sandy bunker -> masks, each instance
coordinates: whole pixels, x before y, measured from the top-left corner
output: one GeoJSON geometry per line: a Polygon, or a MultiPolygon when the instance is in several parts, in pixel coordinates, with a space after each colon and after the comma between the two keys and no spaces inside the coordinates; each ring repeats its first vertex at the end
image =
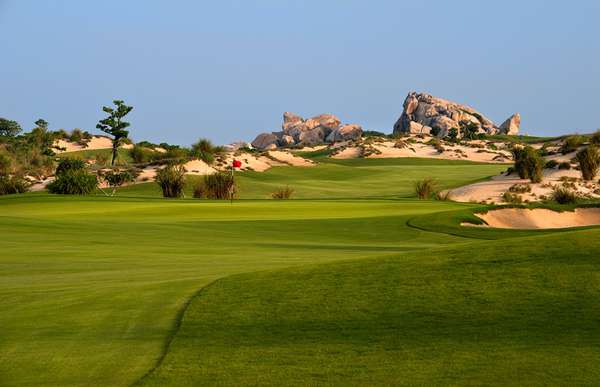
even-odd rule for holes
{"type": "Polygon", "coordinates": [[[573,211],[567,211],[559,212],[547,209],[533,209],[511,208],[492,210],[486,213],[474,214],[485,221],[488,225],[476,225],[465,223],[462,225],[502,228],[525,229],[546,229],[576,227],[600,225],[600,208],[578,208],[573,211]]]}

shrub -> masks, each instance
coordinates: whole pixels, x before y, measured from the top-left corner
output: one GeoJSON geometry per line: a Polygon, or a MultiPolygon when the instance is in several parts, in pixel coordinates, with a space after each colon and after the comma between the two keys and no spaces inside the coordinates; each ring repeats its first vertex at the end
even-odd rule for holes
{"type": "Polygon", "coordinates": [[[205,175],[201,181],[196,186],[194,190],[194,197],[208,199],[228,199],[232,198],[236,191],[236,188],[233,176],[229,173],[225,172],[220,172],[209,175],[205,175]]]}
{"type": "Polygon", "coordinates": [[[510,187],[509,186],[509,191],[515,193],[527,193],[532,191],[531,186],[528,184],[515,184],[510,187]]]}
{"type": "Polygon", "coordinates": [[[129,150],[130,157],[131,157],[135,164],[141,164],[149,162],[151,157],[152,152],[150,151],[146,148],[137,144],[134,147],[129,150]]]}
{"type": "Polygon", "coordinates": [[[425,179],[415,182],[415,193],[419,199],[426,199],[430,197],[435,191],[436,183],[433,179],[429,178],[425,178],[425,179]]]}
{"type": "Polygon", "coordinates": [[[503,201],[507,203],[515,204],[519,204],[523,202],[523,201],[520,195],[512,193],[507,191],[502,196],[503,201]]]}
{"type": "Polygon", "coordinates": [[[529,179],[533,183],[538,183],[542,181],[543,175],[543,161],[538,152],[530,146],[524,147],[514,147],[512,151],[515,169],[521,179],[529,179]]]}
{"type": "Polygon", "coordinates": [[[55,174],[58,175],[62,174],[68,171],[80,171],[86,169],[86,165],[84,161],[80,159],[72,158],[65,158],[60,160],[59,164],[57,167],[55,174]]]}
{"type": "Polygon", "coordinates": [[[192,145],[191,151],[191,155],[200,159],[209,164],[213,163],[216,155],[224,152],[224,148],[219,146],[214,146],[210,140],[206,139],[201,139],[192,145]]]}
{"type": "Polygon", "coordinates": [[[552,169],[556,168],[559,164],[556,160],[550,159],[552,160],[547,160],[545,163],[544,168],[548,169],[552,169]]]}
{"type": "Polygon", "coordinates": [[[600,129],[599,129],[591,136],[590,143],[594,145],[600,145],[600,129]]]}
{"type": "Polygon", "coordinates": [[[430,135],[436,137],[440,135],[441,130],[439,127],[433,126],[430,131],[430,135]]]}
{"type": "Polygon", "coordinates": [[[0,175],[7,175],[13,172],[13,160],[8,154],[1,152],[0,153],[0,175]]]}
{"type": "Polygon", "coordinates": [[[126,170],[114,169],[101,173],[100,175],[112,189],[111,196],[116,193],[117,188],[125,184],[134,180],[137,174],[132,170],[126,170]]]}
{"type": "Polygon", "coordinates": [[[580,135],[573,135],[573,136],[566,137],[561,146],[560,151],[562,154],[566,154],[574,151],[585,142],[585,137],[580,135]]]}
{"type": "Polygon", "coordinates": [[[558,164],[558,169],[561,170],[570,170],[571,168],[571,163],[566,161],[564,161],[558,164]]]}
{"type": "Polygon", "coordinates": [[[26,181],[20,177],[4,175],[0,175],[0,195],[4,195],[22,193],[27,192],[28,188],[28,185],[26,181]]]}
{"type": "Polygon", "coordinates": [[[94,158],[96,162],[96,164],[101,166],[106,165],[109,163],[110,156],[106,153],[97,153],[94,158]]]}
{"type": "Polygon", "coordinates": [[[271,193],[271,197],[274,199],[290,199],[294,192],[294,190],[288,186],[277,189],[276,191],[275,191],[271,193]]]}
{"type": "Polygon", "coordinates": [[[96,176],[90,174],[84,169],[68,169],[57,174],[55,180],[48,184],[47,188],[50,193],[72,195],[84,195],[89,194],[95,191],[98,183],[96,176]]]}
{"type": "Polygon", "coordinates": [[[172,164],[160,169],[157,171],[156,180],[162,191],[163,197],[170,198],[175,198],[182,197],[184,193],[185,181],[185,168],[181,165],[174,165],[172,164]]]}
{"type": "Polygon", "coordinates": [[[560,204],[571,204],[576,202],[578,198],[577,194],[569,189],[564,187],[558,187],[553,190],[552,196],[552,200],[560,204]]]}
{"type": "Polygon", "coordinates": [[[436,149],[437,152],[441,154],[442,153],[446,150],[444,148],[442,145],[440,140],[436,138],[433,138],[427,143],[436,149]]]}
{"type": "Polygon", "coordinates": [[[581,150],[576,154],[576,158],[579,164],[581,171],[583,179],[587,181],[594,179],[597,173],[600,166],[600,155],[596,146],[591,145],[581,150]]]}

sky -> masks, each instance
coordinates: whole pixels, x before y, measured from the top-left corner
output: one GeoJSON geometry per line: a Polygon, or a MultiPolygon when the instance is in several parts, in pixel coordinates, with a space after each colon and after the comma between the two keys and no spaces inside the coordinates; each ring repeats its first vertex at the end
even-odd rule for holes
{"type": "Polygon", "coordinates": [[[522,133],[541,135],[590,132],[600,127],[600,0],[444,1],[260,0],[220,1],[148,0],[0,0],[0,116],[18,121],[28,131],[38,117],[46,119],[52,128],[95,130],[96,122],[104,116],[101,107],[118,98],[135,107],[129,117],[132,139],[188,145],[203,136],[221,144],[239,140],[252,140],[258,133],[280,130],[283,111],[291,111],[307,117],[323,113],[334,113],[345,123],[360,123],[364,129],[390,132],[402,109],[403,101],[409,91],[425,92],[474,107],[499,124],[516,111],[522,114],[522,133]]]}

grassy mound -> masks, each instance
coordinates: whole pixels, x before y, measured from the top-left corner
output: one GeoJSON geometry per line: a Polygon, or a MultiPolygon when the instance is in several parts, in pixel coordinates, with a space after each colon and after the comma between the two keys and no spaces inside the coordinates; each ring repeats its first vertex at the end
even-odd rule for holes
{"type": "Polygon", "coordinates": [[[418,385],[494,385],[518,382],[525,385],[594,384],[600,375],[599,319],[600,287],[596,279],[600,273],[597,251],[600,247],[600,229],[551,236],[541,236],[472,244],[398,256],[234,276],[219,281],[206,288],[192,302],[161,366],[144,381],[144,385],[418,385]]]}

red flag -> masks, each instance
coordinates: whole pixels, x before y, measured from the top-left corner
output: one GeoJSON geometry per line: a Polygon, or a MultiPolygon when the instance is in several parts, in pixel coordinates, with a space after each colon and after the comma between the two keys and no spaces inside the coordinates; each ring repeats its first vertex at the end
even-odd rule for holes
{"type": "Polygon", "coordinates": [[[240,160],[234,159],[232,164],[233,166],[233,168],[241,168],[242,164],[242,162],[240,160]]]}

